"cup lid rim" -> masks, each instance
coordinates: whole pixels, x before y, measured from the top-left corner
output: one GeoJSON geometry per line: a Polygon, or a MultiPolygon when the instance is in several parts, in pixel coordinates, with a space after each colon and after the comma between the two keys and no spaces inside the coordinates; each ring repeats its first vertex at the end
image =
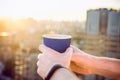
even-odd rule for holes
{"type": "Polygon", "coordinates": [[[46,38],[59,39],[68,39],[72,37],[70,35],[62,34],[44,34],[43,37],[46,38]],[[60,37],[62,38],[59,38],[60,37]]]}

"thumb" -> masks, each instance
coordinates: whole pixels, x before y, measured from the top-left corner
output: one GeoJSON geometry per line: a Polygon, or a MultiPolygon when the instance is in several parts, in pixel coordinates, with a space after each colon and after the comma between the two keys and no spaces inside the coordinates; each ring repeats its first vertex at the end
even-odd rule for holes
{"type": "Polygon", "coordinates": [[[39,48],[42,52],[46,54],[50,54],[54,55],[55,54],[60,54],[58,52],[44,45],[40,45],[39,48]]]}
{"type": "Polygon", "coordinates": [[[38,49],[42,52],[45,52],[44,46],[45,45],[41,44],[38,49]]]}
{"type": "Polygon", "coordinates": [[[65,52],[64,54],[66,54],[66,57],[70,60],[72,56],[73,50],[70,46],[65,52]]]}
{"type": "Polygon", "coordinates": [[[71,59],[73,51],[73,49],[72,48],[68,48],[65,52],[64,54],[65,54],[67,60],[67,64],[66,67],[68,68],[70,64],[71,59]]]}

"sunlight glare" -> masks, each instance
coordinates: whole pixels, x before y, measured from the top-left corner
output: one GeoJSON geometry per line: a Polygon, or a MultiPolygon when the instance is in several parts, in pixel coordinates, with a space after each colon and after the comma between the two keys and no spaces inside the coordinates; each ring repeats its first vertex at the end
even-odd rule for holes
{"type": "Polygon", "coordinates": [[[3,36],[7,36],[10,35],[6,32],[3,32],[2,31],[1,36],[5,37],[3,36]]]}

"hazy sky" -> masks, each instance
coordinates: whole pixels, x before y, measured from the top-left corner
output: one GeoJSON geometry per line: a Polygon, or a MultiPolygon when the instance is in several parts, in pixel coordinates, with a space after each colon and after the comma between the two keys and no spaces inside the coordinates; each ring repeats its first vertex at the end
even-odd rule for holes
{"type": "Polygon", "coordinates": [[[29,17],[33,17],[37,19],[45,19],[62,20],[79,20],[79,21],[87,19],[86,18],[86,11],[90,9],[103,8],[103,7],[108,8],[115,8],[120,9],[120,0],[0,0],[0,16],[8,16],[16,18],[29,17]]]}

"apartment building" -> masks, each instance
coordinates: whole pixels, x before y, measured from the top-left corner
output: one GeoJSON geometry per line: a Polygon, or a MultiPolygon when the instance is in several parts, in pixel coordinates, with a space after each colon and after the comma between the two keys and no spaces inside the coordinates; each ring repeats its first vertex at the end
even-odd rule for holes
{"type": "MultiPolygon", "coordinates": [[[[85,40],[84,51],[85,51],[93,55],[100,56],[112,57],[116,58],[120,58],[120,11],[110,9],[110,10],[105,8],[101,8],[101,9],[92,10],[88,10],[87,13],[86,31],[85,40]]],[[[92,75],[87,75],[89,76],[85,76],[85,80],[111,80],[113,79],[108,79],[100,76],[92,75]]]]}

